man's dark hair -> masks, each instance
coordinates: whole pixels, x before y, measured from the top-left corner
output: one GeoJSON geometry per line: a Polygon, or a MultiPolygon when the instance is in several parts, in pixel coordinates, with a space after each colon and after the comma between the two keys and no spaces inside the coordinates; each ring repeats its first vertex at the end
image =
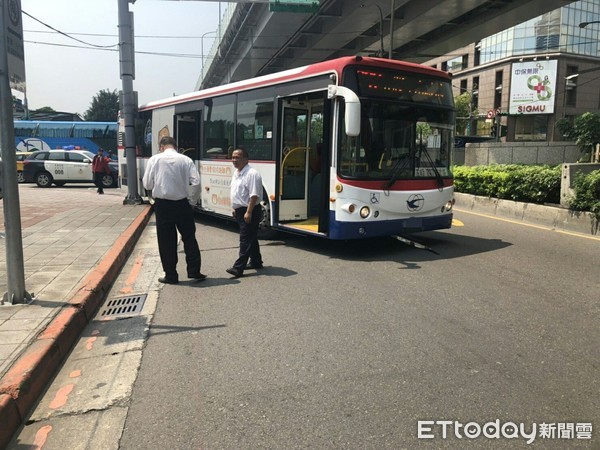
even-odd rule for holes
{"type": "Polygon", "coordinates": [[[173,137],[169,136],[163,136],[160,140],[159,145],[162,146],[171,146],[176,149],[177,149],[177,143],[175,139],[173,137]]]}
{"type": "Polygon", "coordinates": [[[249,158],[249,156],[248,152],[245,147],[241,146],[240,145],[237,149],[236,147],[236,151],[240,151],[243,157],[245,158],[249,158]]]}

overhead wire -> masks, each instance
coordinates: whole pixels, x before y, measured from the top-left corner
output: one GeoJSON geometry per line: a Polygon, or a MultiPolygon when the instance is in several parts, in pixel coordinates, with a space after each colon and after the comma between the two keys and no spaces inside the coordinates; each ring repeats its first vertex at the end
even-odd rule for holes
{"type": "Polygon", "coordinates": [[[22,13],[46,27],[68,38],[84,44],[92,47],[99,48],[111,48],[116,47],[119,45],[116,44],[105,46],[95,44],[83,41],[57,29],[35,17],[26,12],[27,11],[22,10],[22,13]]]}

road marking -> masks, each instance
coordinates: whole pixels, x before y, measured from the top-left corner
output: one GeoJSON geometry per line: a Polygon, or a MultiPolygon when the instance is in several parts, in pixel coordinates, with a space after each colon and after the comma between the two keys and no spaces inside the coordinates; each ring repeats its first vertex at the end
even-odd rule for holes
{"type": "Polygon", "coordinates": [[[97,337],[91,337],[87,339],[86,344],[86,348],[89,352],[90,351],[93,349],[93,345],[94,343],[97,339],[97,337]]]}
{"type": "Polygon", "coordinates": [[[142,265],[143,261],[143,256],[137,258],[130,272],[126,281],[125,287],[120,290],[120,292],[125,294],[133,292],[133,286],[138,277],[141,270],[142,265]]]}
{"type": "Polygon", "coordinates": [[[465,226],[463,225],[465,224],[461,221],[453,218],[452,221],[452,226],[459,227],[465,226]]]}
{"type": "Polygon", "coordinates": [[[31,448],[35,450],[41,449],[45,444],[47,440],[48,436],[52,429],[52,426],[48,425],[46,425],[39,429],[36,434],[33,444],[31,448]]]}
{"type": "Polygon", "coordinates": [[[65,405],[68,399],[69,395],[72,391],[75,385],[71,383],[67,385],[60,388],[56,394],[54,400],[49,404],[49,408],[54,409],[60,408],[65,405]]]}
{"type": "Polygon", "coordinates": [[[556,228],[552,228],[523,222],[509,219],[502,218],[497,216],[473,212],[456,208],[453,208],[458,212],[470,214],[491,219],[494,219],[505,222],[524,226],[543,230],[547,231],[551,231],[576,237],[584,238],[596,241],[600,241],[600,237],[593,236],[589,236],[584,234],[562,230],[556,228]]]}

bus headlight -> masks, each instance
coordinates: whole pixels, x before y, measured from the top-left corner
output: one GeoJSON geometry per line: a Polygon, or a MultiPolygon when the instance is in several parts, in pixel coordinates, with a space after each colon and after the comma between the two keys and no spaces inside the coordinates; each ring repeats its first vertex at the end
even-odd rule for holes
{"type": "Polygon", "coordinates": [[[449,211],[452,210],[454,202],[452,201],[448,201],[445,206],[445,211],[449,211]]]}
{"type": "Polygon", "coordinates": [[[352,204],[344,204],[346,205],[342,205],[341,208],[342,210],[348,213],[352,213],[355,211],[356,205],[352,204]]]}
{"type": "Polygon", "coordinates": [[[370,213],[370,211],[369,207],[365,206],[363,206],[360,210],[360,215],[363,219],[368,217],[370,213]]]}

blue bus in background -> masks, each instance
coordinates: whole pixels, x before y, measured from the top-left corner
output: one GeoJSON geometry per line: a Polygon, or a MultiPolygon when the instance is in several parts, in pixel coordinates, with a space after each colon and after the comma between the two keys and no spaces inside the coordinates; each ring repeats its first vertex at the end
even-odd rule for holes
{"type": "Polygon", "coordinates": [[[117,144],[118,126],[117,122],[57,121],[15,120],[14,125],[15,144],[17,152],[32,152],[38,150],[51,150],[55,149],[76,150],[87,150],[97,154],[98,148],[102,148],[107,152],[112,152],[117,157],[117,144]]]}

